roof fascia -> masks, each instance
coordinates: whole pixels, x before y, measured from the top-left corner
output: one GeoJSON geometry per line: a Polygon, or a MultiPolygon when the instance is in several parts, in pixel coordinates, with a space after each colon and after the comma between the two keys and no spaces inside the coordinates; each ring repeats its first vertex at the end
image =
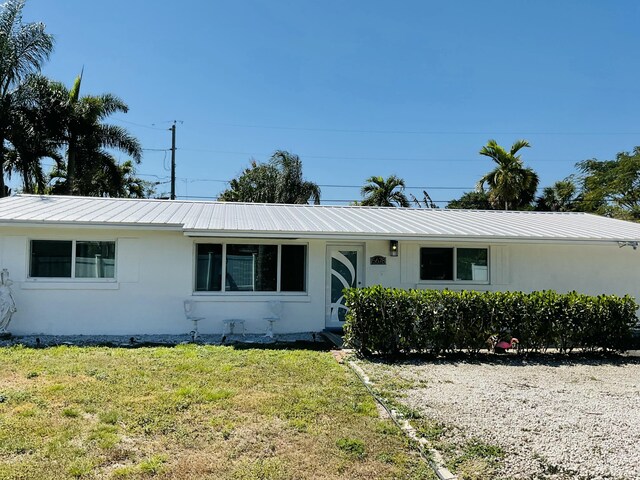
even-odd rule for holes
{"type": "Polygon", "coordinates": [[[183,225],[171,224],[162,225],[146,224],[114,223],[71,222],[57,222],[45,221],[41,222],[25,221],[12,221],[10,222],[0,222],[0,228],[4,227],[9,228],[40,228],[87,229],[107,229],[111,230],[115,229],[138,230],[175,231],[183,232],[183,225]]]}
{"type": "Polygon", "coordinates": [[[617,244],[617,242],[638,241],[639,239],[624,238],[606,239],[596,238],[592,239],[578,238],[532,237],[526,237],[462,236],[420,235],[395,234],[389,233],[379,234],[329,233],[268,232],[244,231],[223,232],[219,231],[185,230],[184,235],[189,237],[212,238],[258,238],[281,239],[313,239],[362,241],[369,240],[390,240],[435,242],[475,243],[482,242],[496,245],[503,244],[544,244],[575,245],[592,245],[596,244],[605,245],[617,244]]]}

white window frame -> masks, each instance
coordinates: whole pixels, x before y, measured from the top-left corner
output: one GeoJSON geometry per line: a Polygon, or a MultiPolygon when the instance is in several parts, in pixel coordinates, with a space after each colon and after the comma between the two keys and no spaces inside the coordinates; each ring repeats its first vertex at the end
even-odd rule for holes
{"type": "Polygon", "coordinates": [[[490,246],[484,245],[471,245],[457,244],[453,245],[449,244],[434,244],[432,245],[420,245],[418,251],[418,284],[432,285],[437,284],[443,284],[450,285],[454,284],[461,285],[487,285],[491,284],[491,250],[490,246]],[[420,264],[422,255],[421,250],[424,248],[449,248],[453,249],[453,280],[425,280],[420,277],[420,264]],[[457,280],[457,249],[483,249],[487,251],[487,281],[463,280],[457,280]]]}
{"type": "Polygon", "coordinates": [[[256,241],[215,241],[198,241],[193,243],[193,253],[192,292],[194,296],[277,296],[309,296],[309,245],[307,242],[271,241],[262,240],[256,241]],[[227,245],[277,245],[277,290],[271,291],[226,291],[226,275],[227,245]],[[200,291],[196,290],[197,282],[197,249],[199,244],[215,244],[222,245],[221,290],[217,291],[200,291]],[[299,292],[285,291],[281,291],[281,254],[283,245],[306,246],[305,265],[305,290],[299,292]]]}
{"type": "Polygon", "coordinates": [[[29,238],[26,259],[27,282],[43,282],[58,283],[62,282],[83,283],[117,283],[118,243],[116,239],[89,239],[49,238],[29,238]],[[71,277],[37,277],[31,276],[31,268],[32,246],[32,241],[60,241],[72,243],[71,254],[71,277]],[[109,242],[114,243],[114,277],[76,277],[76,258],[77,254],[76,249],[77,242],[109,242]]]}

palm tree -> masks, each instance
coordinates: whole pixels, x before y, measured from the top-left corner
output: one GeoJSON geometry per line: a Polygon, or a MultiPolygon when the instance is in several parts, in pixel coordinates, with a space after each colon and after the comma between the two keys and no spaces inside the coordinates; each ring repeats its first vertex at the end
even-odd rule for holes
{"type": "MultiPolygon", "coordinates": [[[[81,172],[80,179],[77,184],[78,195],[87,196],[133,198],[150,198],[155,192],[155,184],[141,179],[137,177],[134,163],[130,159],[120,164],[116,163],[111,155],[98,155],[89,166],[90,172],[81,172]]],[[[67,177],[66,166],[63,161],[61,166],[54,168],[50,175],[51,178],[64,181],[67,177]]],[[[50,187],[50,192],[57,194],[60,190],[60,182],[50,187]]]]}
{"type": "Polygon", "coordinates": [[[263,203],[308,204],[311,200],[315,205],[320,203],[321,190],[316,183],[304,180],[302,170],[302,162],[298,156],[282,150],[277,150],[267,163],[259,163],[253,160],[248,168],[243,171],[238,178],[232,179],[229,184],[229,188],[222,192],[219,197],[220,201],[263,203]]]}
{"type": "Polygon", "coordinates": [[[5,162],[5,142],[7,138],[10,120],[12,117],[11,108],[14,103],[12,98],[15,89],[28,74],[39,70],[43,62],[47,60],[53,48],[53,37],[45,32],[45,27],[43,23],[22,24],[22,11],[26,0],[9,0],[8,2],[0,6],[0,197],[6,196],[6,189],[4,180],[5,162]]]}
{"type": "Polygon", "coordinates": [[[408,199],[403,192],[405,188],[405,184],[404,180],[394,175],[390,175],[386,180],[380,176],[372,176],[366,179],[367,184],[362,187],[361,193],[364,198],[361,204],[365,206],[383,206],[387,207],[391,206],[408,207],[410,206],[408,199]]]}
{"type": "Polygon", "coordinates": [[[271,157],[269,163],[279,172],[276,178],[275,203],[300,204],[305,204],[312,200],[315,205],[320,204],[320,197],[321,191],[319,187],[316,183],[304,180],[302,170],[302,163],[299,156],[282,150],[277,150],[271,157]]]}
{"type": "Polygon", "coordinates": [[[6,173],[10,176],[12,171],[16,171],[21,175],[23,183],[22,189],[23,193],[44,193],[46,182],[41,162],[42,158],[52,158],[59,167],[63,159],[59,153],[62,139],[62,130],[60,123],[65,105],[64,91],[63,86],[40,75],[31,74],[17,87],[12,96],[11,116],[7,135],[11,148],[7,149],[5,168],[6,173]]]}
{"type": "Polygon", "coordinates": [[[536,210],[543,211],[556,211],[561,212],[574,211],[576,207],[576,185],[569,179],[565,180],[557,181],[553,186],[544,188],[541,196],[536,199],[536,210]]]}
{"type": "Polygon", "coordinates": [[[531,168],[525,167],[518,153],[522,149],[531,145],[525,140],[517,140],[508,152],[494,140],[489,140],[487,145],[483,146],[479,153],[492,159],[498,166],[479,180],[476,187],[477,191],[484,192],[485,183],[489,188],[488,194],[490,202],[495,208],[514,209],[524,207],[533,201],[539,180],[537,175],[531,168]]]}
{"type": "Polygon", "coordinates": [[[102,123],[106,118],[115,113],[128,111],[128,106],[119,98],[111,94],[105,94],[97,96],[80,96],[82,72],[76,79],[72,88],[67,93],[67,109],[64,121],[64,141],[67,161],[65,169],[58,169],[54,192],[75,195],[96,195],[93,186],[96,177],[104,174],[110,169],[115,172],[118,163],[107,149],[117,149],[127,154],[137,163],[141,161],[142,149],[137,139],[124,128],[102,123]]]}
{"type": "Polygon", "coordinates": [[[437,209],[438,207],[436,203],[432,199],[426,190],[423,190],[423,199],[421,200],[417,198],[414,194],[410,194],[411,202],[415,204],[416,208],[422,208],[437,209]]]}

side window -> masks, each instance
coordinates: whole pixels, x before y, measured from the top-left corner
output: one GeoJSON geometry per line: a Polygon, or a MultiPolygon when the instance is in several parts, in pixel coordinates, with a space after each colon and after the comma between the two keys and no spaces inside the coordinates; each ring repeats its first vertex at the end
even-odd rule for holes
{"type": "Polygon", "coordinates": [[[489,282],[488,252],[487,248],[425,247],[420,249],[420,280],[441,281],[454,281],[485,282],[489,282]]]}
{"type": "Polygon", "coordinates": [[[288,292],[302,292],[306,291],[306,253],[307,249],[306,245],[282,245],[281,250],[281,257],[280,261],[281,267],[281,291],[288,292]]]}
{"type": "Polygon", "coordinates": [[[115,278],[115,241],[86,241],[64,240],[32,240],[30,244],[30,254],[29,277],[36,278],[81,278],[85,279],[98,278],[115,278]]]}
{"type": "Polygon", "coordinates": [[[196,256],[196,291],[220,291],[222,283],[222,244],[198,244],[196,256]]]}

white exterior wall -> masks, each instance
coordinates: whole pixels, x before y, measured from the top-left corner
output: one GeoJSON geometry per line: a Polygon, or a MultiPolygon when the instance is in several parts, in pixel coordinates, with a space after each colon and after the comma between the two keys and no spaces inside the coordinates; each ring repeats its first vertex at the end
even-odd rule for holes
{"type": "Polygon", "coordinates": [[[603,294],[631,295],[640,299],[640,250],[634,250],[630,247],[621,248],[614,242],[603,244],[586,244],[530,243],[493,244],[479,243],[400,242],[400,255],[401,259],[400,278],[397,283],[390,281],[401,288],[428,288],[458,290],[518,291],[529,292],[540,290],[555,290],[561,293],[573,291],[592,295],[603,294]],[[489,282],[476,283],[466,282],[429,282],[419,280],[420,247],[439,247],[441,246],[453,246],[465,248],[489,248],[489,282]]]}
{"type": "MultiPolygon", "coordinates": [[[[199,322],[199,333],[223,333],[223,319],[244,319],[246,332],[266,332],[267,323],[263,318],[271,315],[268,301],[279,300],[283,302],[281,320],[273,327],[276,333],[320,331],[324,328],[325,260],[325,241],[285,242],[308,244],[307,293],[234,293],[228,292],[194,293],[195,273],[195,242],[222,243],[214,238],[194,239],[177,232],[60,229],[5,229],[0,230],[0,266],[9,270],[18,311],[14,316],[9,330],[14,334],[93,334],[116,335],[153,334],[185,334],[193,329],[192,323],[186,320],[183,303],[187,298],[196,302],[192,315],[205,318],[199,322]],[[31,239],[116,241],[116,281],[64,279],[28,279],[29,243],[31,239]]],[[[229,243],[257,243],[257,240],[223,239],[229,243]]],[[[272,239],[266,243],[284,243],[272,239]]]]}
{"type": "Polygon", "coordinates": [[[183,301],[190,298],[196,304],[192,315],[205,318],[198,324],[200,333],[222,333],[224,319],[244,319],[247,333],[264,333],[268,327],[264,317],[270,316],[269,301],[278,300],[283,304],[281,319],[274,327],[276,333],[320,331],[325,328],[327,257],[327,245],[364,245],[364,285],[380,284],[387,287],[530,291],[548,289],[564,292],[574,290],[590,294],[606,293],[640,295],[640,251],[618,247],[616,243],[600,245],[532,244],[485,244],[400,241],[398,258],[389,256],[389,240],[350,242],[321,240],[300,240],[292,241],[240,239],[188,238],[179,231],[113,230],[107,229],[43,228],[0,228],[0,268],[8,268],[14,283],[13,290],[18,310],[9,326],[13,334],[111,334],[125,335],[148,334],[187,334],[193,325],[185,319],[183,301]],[[221,243],[299,243],[308,244],[307,293],[276,293],[230,292],[194,293],[195,269],[195,246],[198,242],[221,243]],[[28,279],[29,243],[33,239],[60,240],[116,240],[116,280],[107,281],[28,279]],[[490,281],[486,283],[422,282],[418,279],[421,246],[489,247],[490,281]],[[375,255],[386,256],[386,266],[370,265],[369,258],[375,255]]]}

